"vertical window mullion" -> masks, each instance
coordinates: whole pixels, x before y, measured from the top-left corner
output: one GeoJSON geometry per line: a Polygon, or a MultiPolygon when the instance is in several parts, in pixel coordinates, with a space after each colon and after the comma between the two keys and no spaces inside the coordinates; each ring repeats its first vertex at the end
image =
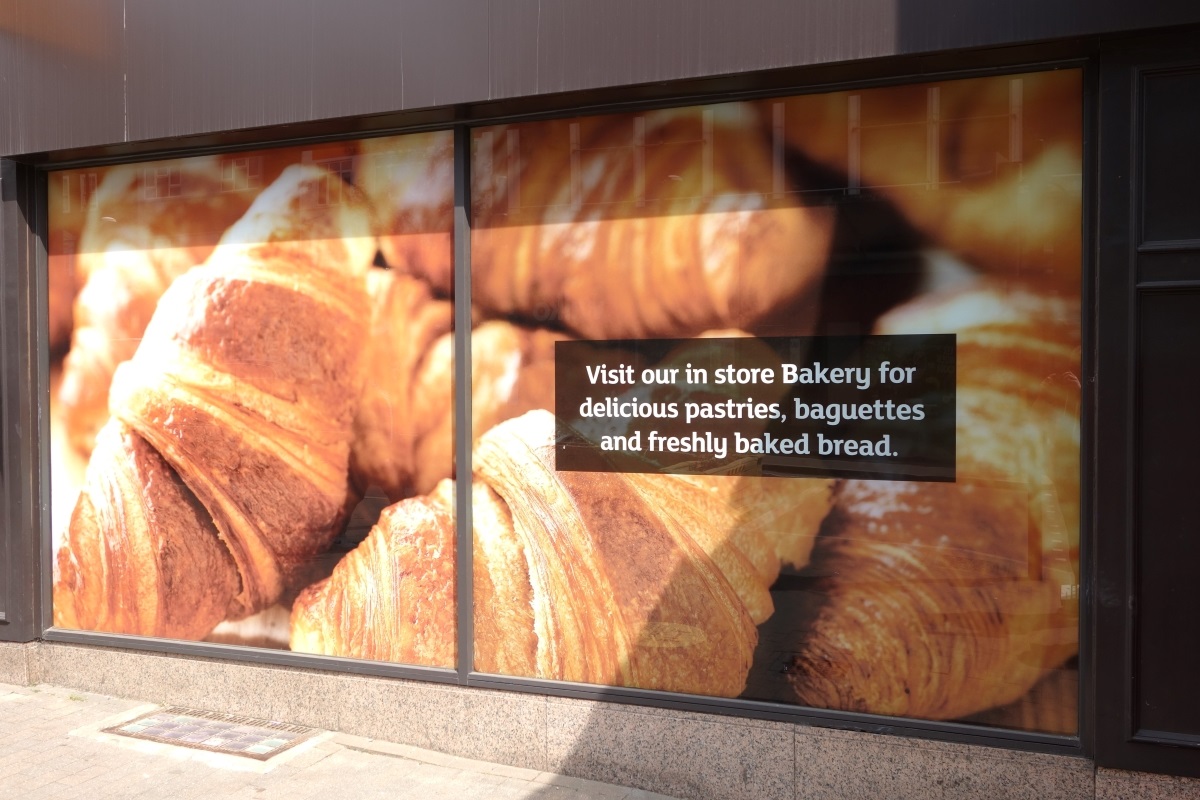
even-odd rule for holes
{"type": "Polygon", "coordinates": [[[466,683],[474,663],[473,596],[473,549],[471,491],[472,462],[471,397],[471,279],[470,156],[471,139],[469,127],[459,125],[454,132],[454,207],[453,230],[454,280],[454,374],[456,513],[457,536],[456,540],[457,632],[456,665],[460,683],[466,683]]]}

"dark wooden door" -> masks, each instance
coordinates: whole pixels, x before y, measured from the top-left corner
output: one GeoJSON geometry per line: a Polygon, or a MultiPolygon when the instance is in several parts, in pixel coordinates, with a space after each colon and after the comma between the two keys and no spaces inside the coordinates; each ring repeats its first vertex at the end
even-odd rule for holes
{"type": "Polygon", "coordinates": [[[1176,34],[1117,43],[1100,61],[1097,298],[1098,385],[1096,411],[1096,514],[1095,631],[1095,752],[1098,765],[1200,776],[1200,35],[1176,34]]]}

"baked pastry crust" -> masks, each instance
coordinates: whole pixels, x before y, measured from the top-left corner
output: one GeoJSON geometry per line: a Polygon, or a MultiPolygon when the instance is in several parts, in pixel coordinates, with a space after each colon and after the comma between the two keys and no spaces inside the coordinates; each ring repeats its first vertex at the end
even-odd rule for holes
{"type": "MultiPolygon", "coordinates": [[[[72,291],[74,328],[57,402],[70,445],[85,457],[91,453],[96,434],[108,419],[107,397],[116,366],[132,357],[163,293],[176,278],[207,259],[227,229],[245,213],[254,197],[253,193],[222,191],[222,158],[215,156],[181,159],[165,169],[177,180],[177,195],[149,201],[159,170],[143,165],[124,165],[108,169],[93,198],[79,242],[80,251],[71,263],[77,265],[78,296],[72,291]]],[[[63,286],[66,258],[51,265],[51,286],[63,286]]]]}
{"type": "Polygon", "coordinates": [[[420,277],[441,296],[450,296],[453,286],[453,134],[447,130],[362,140],[355,170],[355,183],[369,198],[374,208],[380,250],[386,264],[394,269],[420,277]]]}
{"type": "Polygon", "coordinates": [[[290,583],[305,579],[307,563],[339,534],[355,498],[347,477],[354,410],[363,379],[360,342],[365,334],[366,274],[375,250],[365,206],[346,189],[340,206],[321,205],[322,187],[337,177],[316,166],[295,166],[262,193],[201,269],[188,271],[165,292],[135,356],[117,369],[111,392],[112,444],[93,456],[84,490],[57,558],[62,568],[55,587],[55,608],[71,608],[75,620],[92,628],[128,633],[195,638],[222,617],[240,618],[272,605],[290,583]],[[187,526],[160,527],[157,521],[178,519],[180,502],[192,509],[202,532],[212,526],[236,572],[233,583],[190,567],[198,560],[130,557],[147,574],[132,583],[159,587],[163,608],[188,609],[203,595],[207,613],[190,620],[181,614],[144,615],[119,598],[126,598],[130,571],[106,568],[106,560],[84,557],[80,553],[112,552],[110,560],[125,558],[124,549],[147,540],[166,550],[183,547],[187,526]],[[177,480],[112,480],[128,452],[145,444],[155,456],[144,455],[139,476],[177,476],[177,480]],[[135,511],[137,537],[131,538],[128,508],[135,511]]]}
{"type": "Polygon", "coordinates": [[[563,328],[584,338],[608,339],[689,336],[717,327],[752,329],[756,322],[819,287],[834,230],[832,207],[802,205],[781,172],[777,174],[765,133],[754,113],[735,104],[539,123],[535,126],[493,127],[477,133],[473,164],[472,299],[485,312],[563,328]]]}
{"type": "Polygon", "coordinates": [[[953,332],[957,333],[957,481],[953,483],[845,481],[836,489],[834,507],[813,550],[811,569],[814,574],[812,618],[791,665],[790,679],[801,703],[819,707],[933,719],[958,718],[1015,700],[1078,652],[1078,604],[1066,587],[1078,585],[1079,467],[1079,376],[1078,307],[1073,300],[986,284],[975,288],[921,300],[895,310],[879,322],[879,334],[953,332]]]}
{"type": "MultiPolygon", "coordinates": [[[[486,672],[734,697],[743,691],[757,640],[756,624],[773,613],[769,588],[781,569],[772,534],[756,528],[727,499],[737,493],[713,488],[717,480],[736,485],[743,478],[689,478],[668,475],[556,471],[554,464],[554,418],[548,411],[533,411],[495,426],[480,438],[474,453],[473,509],[475,669],[486,672]]],[[[430,495],[402,501],[388,509],[362,545],[343,559],[329,578],[302,591],[293,607],[292,648],[309,652],[451,667],[455,651],[453,549],[454,483],[443,480],[430,495]],[[384,610],[399,609],[398,622],[384,610]]]]}
{"type": "MultiPolygon", "coordinates": [[[[361,490],[376,485],[393,501],[432,491],[440,480],[454,475],[454,341],[451,329],[453,314],[451,303],[436,298],[425,280],[394,270],[372,270],[367,280],[371,301],[371,331],[365,345],[368,379],[364,384],[355,423],[355,439],[352,454],[352,476],[361,490]]],[[[500,320],[489,320],[474,327],[471,334],[472,430],[482,434],[498,423],[537,408],[553,408],[554,343],[567,337],[554,331],[524,327],[500,320]]]]}

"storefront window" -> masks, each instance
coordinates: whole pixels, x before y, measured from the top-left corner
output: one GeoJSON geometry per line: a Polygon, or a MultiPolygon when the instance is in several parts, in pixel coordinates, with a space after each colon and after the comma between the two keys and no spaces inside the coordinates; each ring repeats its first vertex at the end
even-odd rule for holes
{"type": "Polygon", "coordinates": [[[1078,611],[1081,142],[1081,78],[1075,70],[481,128],[472,136],[472,372],[475,662],[476,671],[1066,733],[1076,732],[1078,611]]]}
{"type": "Polygon", "coordinates": [[[54,621],[61,628],[229,643],[445,668],[456,666],[456,495],[470,494],[473,545],[474,671],[1068,734],[1077,730],[1082,86],[1078,69],[482,127],[471,131],[471,278],[470,385],[454,389],[453,134],[438,132],[52,173],[49,177],[54,621]],[[471,471],[454,469],[456,397],[470,406],[471,471]]]}
{"type": "Polygon", "coordinates": [[[444,491],[453,472],[451,303],[453,138],[449,131],[54,173],[50,178],[50,316],[73,333],[56,341],[51,373],[54,622],[57,627],[202,641],[233,643],[444,667],[455,664],[454,503],[444,491]],[[415,543],[402,513],[380,508],[425,493],[418,504],[432,530],[415,543]],[[400,604],[363,577],[368,569],[391,573],[403,588],[400,604]],[[364,632],[377,615],[395,624],[370,636],[364,632]],[[435,274],[445,279],[435,287],[423,278],[435,274]],[[416,625],[437,633],[409,635],[416,625]]]}

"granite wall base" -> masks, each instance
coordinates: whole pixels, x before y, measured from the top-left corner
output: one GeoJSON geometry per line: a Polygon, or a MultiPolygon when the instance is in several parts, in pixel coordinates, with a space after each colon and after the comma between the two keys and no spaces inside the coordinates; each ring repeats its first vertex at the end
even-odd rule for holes
{"type": "Polygon", "coordinates": [[[850,800],[966,798],[1002,798],[1052,800],[1145,800],[1200,797],[1200,781],[1095,768],[1089,759],[901,737],[851,732],[693,712],[443,685],[423,682],[73,644],[42,642],[28,645],[0,644],[0,682],[23,684],[44,683],[163,704],[174,704],[281,720],[435,750],[454,755],[619,784],[697,800],[850,800]]]}
{"type": "Polygon", "coordinates": [[[35,644],[0,642],[0,682],[19,685],[30,685],[28,666],[28,654],[35,644]]]}

